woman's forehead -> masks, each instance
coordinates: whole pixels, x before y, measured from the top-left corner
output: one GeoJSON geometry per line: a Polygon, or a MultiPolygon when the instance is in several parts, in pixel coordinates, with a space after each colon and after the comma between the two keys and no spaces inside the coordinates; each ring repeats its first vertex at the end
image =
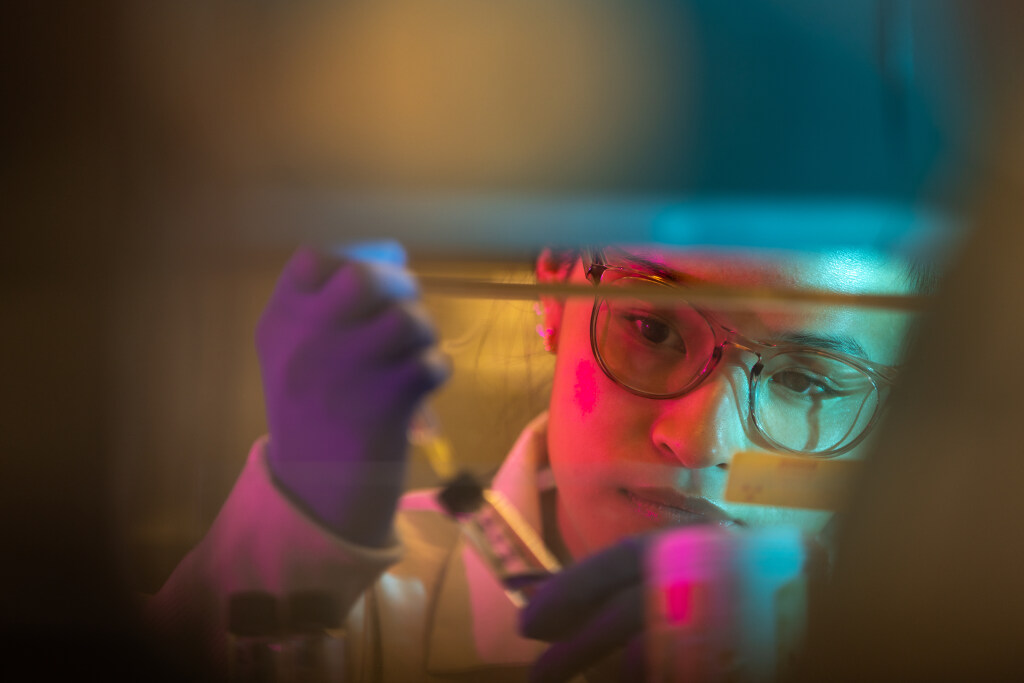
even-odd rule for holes
{"type": "Polygon", "coordinates": [[[913,289],[910,262],[867,250],[835,250],[824,252],[787,252],[749,249],[675,248],[640,246],[627,246],[607,249],[609,260],[617,261],[622,259],[643,270],[655,266],[676,276],[683,281],[751,287],[793,288],[855,294],[911,294],[913,289]]]}

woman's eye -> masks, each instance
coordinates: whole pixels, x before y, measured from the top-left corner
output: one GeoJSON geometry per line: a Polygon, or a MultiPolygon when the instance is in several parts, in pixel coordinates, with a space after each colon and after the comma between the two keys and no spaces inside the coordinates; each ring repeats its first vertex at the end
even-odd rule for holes
{"type": "Polygon", "coordinates": [[[831,393],[830,387],[823,381],[817,377],[800,371],[793,370],[789,370],[775,373],[772,377],[772,381],[795,393],[810,395],[822,395],[831,393]]]}
{"type": "Polygon", "coordinates": [[[652,345],[669,346],[685,352],[685,342],[673,327],[673,326],[657,318],[635,314],[628,316],[630,324],[637,334],[652,345]]]}

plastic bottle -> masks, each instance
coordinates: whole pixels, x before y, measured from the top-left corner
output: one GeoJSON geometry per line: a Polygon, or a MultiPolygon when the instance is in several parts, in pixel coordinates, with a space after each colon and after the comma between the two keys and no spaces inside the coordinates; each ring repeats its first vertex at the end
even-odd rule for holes
{"type": "Polygon", "coordinates": [[[347,679],[346,642],[344,632],[340,630],[340,618],[334,596],[329,592],[312,590],[290,593],[287,599],[289,622],[289,635],[286,642],[288,678],[291,683],[340,683],[347,679]]]}
{"type": "Polygon", "coordinates": [[[808,559],[807,541],[796,528],[783,527],[738,531],[708,525],[689,527],[662,535],[649,549],[647,559],[647,683],[770,683],[786,676],[792,653],[798,648],[806,618],[806,583],[803,578],[808,559]]]}
{"type": "Polygon", "coordinates": [[[560,565],[534,530],[500,493],[482,487],[471,474],[462,472],[438,494],[438,501],[450,515],[458,521],[465,537],[473,546],[502,585],[511,601],[520,608],[526,605],[533,585],[560,569],[560,565]]]}

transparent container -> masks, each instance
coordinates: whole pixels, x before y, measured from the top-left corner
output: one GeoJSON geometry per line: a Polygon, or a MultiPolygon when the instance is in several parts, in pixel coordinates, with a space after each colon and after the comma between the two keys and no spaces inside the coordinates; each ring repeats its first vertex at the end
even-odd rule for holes
{"type": "Polygon", "coordinates": [[[289,634],[285,642],[285,658],[287,678],[290,683],[340,683],[349,679],[346,652],[347,636],[341,626],[336,600],[331,593],[324,591],[303,591],[289,594],[286,602],[289,619],[289,634]]]}
{"type": "Polygon", "coordinates": [[[782,679],[788,673],[803,638],[806,621],[807,570],[809,558],[807,539],[794,527],[782,527],[753,530],[730,530],[708,525],[687,528],[660,536],[647,554],[647,683],[768,683],[782,679]]]}
{"type": "Polygon", "coordinates": [[[439,502],[451,516],[457,520],[464,535],[502,585],[511,601],[519,608],[525,606],[535,585],[560,569],[560,565],[535,531],[499,492],[481,487],[474,477],[467,473],[461,473],[444,488],[438,496],[439,502]]]}

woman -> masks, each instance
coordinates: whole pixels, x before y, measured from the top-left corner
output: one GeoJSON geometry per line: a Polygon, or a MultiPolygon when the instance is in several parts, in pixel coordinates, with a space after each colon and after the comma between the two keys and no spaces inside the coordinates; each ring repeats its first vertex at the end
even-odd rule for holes
{"type": "MultiPolygon", "coordinates": [[[[727,308],[712,310],[679,301],[668,304],[601,294],[629,285],[661,292],[697,284],[780,287],[844,293],[907,293],[915,290],[915,275],[907,265],[857,253],[791,254],[625,248],[609,248],[565,255],[545,251],[538,260],[538,280],[593,285],[595,297],[542,301],[546,344],[557,356],[549,412],[528,425],[492,484],[513,502],[565,564],[576,563],[528,608],[524,627],[529,635],[563,641],[551,648],[517,634],[518,613],[427,492],[402,495],[408,424],[419,403],[448,374],[410,274],[397,266],[362,263],[300,250],[286,266],[257,331],[270,434],[255,445],[245,470],[211,530],[149,605],[159,628],[202,634],[218,654],[223,647],[225,600],[235,591],[259,589],[280,595],[309,588],[332,591],[348,627],[354,680],[522,680],[539,656],[534,675],[541,680],[568,680],[611,646],[636,640],[640,624],[603,609],[624,586],[596,586],[588,609],[567,620],[556,593],[572,584],[586,603],[589,578],[612,566],[637,565],[637,535],[661,528],[708,522],[728,526],[795,525],[812,535],[828,520],[825,513],[739,505],[722,500],[732,454],[746,449],[857,458],[891,387],[909,321],[906,315],[870,313],[855,308],[803,309],[727,308]],[[554,486],[543,484],[549,467],[554,486]]],[[[635,571],[624,572],[626,585],[640,580],[635,571]]]]}

